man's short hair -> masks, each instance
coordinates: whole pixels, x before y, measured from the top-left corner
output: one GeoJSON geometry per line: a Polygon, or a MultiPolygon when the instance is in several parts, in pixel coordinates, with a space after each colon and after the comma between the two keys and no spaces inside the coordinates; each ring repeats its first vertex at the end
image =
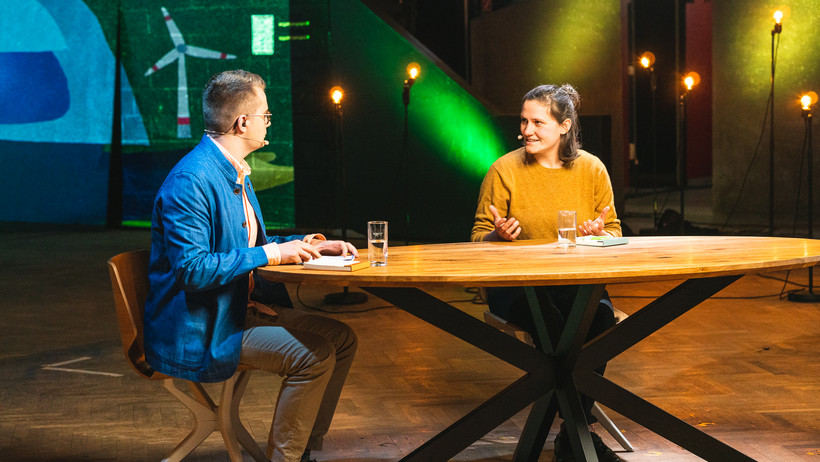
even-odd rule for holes
{"type": "Polygon", "coordinates": [[[214,75],[205,86],[202,99],[205,128],[207,130],[223,133],[230,131],[239,115],[253,109],[256,88],[265,89],[265,83],[261,76],[244,70],[231,70],[214,75]]]}

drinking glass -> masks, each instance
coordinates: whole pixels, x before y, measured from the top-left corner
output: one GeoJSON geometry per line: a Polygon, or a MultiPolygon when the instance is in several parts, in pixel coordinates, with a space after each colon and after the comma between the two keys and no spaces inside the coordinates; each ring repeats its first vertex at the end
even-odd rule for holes
{"type": "Polygon", "coordinates": [[[558,236],[558,246],[564,249],[571,248],[576,246],[577,224],[576,211],[562,210],[558,212],[557,220],[558,236]]]}
{"type": "Polygon", "coordinates": [[[367,225],[368,247],[368,255],[371,266],[386,266],[388,254],[388,221],[368,221],[367,225]]]}

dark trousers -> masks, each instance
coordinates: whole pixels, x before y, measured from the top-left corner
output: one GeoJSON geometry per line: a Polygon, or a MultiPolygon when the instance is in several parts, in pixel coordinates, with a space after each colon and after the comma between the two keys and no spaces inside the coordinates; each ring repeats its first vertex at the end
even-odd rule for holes
{"type": "MultiPolygon", "coordinates": [[[[540,349],[540,341],[525,294],[523,287],[487,288],[487,300],[489,308],[492,313],[525,330],[531,334],[535,343],[536,347],[540,349]]],[[[570,312],[578,290],[578,286],[542,286],[534,288],[554,349],[570,312]]],[[[586,340],[593,338],[611,327],[615,324],[613,307],[607,292],[604,292],[598,306],[586,340]]],[[[593,423],[598,420],[590,413],[595,401],[582,394],[581,399],[588,423],[593,423]]],[[[603,376],[607,364],[605,364],[594,371],[603,376]]]]}

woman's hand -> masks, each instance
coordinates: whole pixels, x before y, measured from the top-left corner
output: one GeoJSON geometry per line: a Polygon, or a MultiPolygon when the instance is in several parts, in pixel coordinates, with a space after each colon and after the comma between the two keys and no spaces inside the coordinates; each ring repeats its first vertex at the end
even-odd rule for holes
{"type": "Polygon", "coordinates": [[[589,235],[598,236],[610,236],[604,229],[606,216],[610,209],[609,205],[604,208],[599,217],[594,220],[587,220],[577,227],[581,236],[589,235]]]}
{"type": "Polygon", "coordinates": [[[495,228],[494,232],[497,238],[509,241],[515,240],[521,232],[521,229],[519,221],[512,217],[508,218],[502,218],[499,214],[497,208],[490,204],[489,209],[494,218],[494,224],[495,228]]]}

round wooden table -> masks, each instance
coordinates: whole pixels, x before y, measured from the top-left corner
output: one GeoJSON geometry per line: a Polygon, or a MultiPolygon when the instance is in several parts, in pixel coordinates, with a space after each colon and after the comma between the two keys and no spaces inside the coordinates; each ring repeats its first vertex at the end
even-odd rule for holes
{"type": "Polygon", "coordinates": [[[297,264],[259,268],[258,274],[270,280],[359,287],[525,371],[525,375],[414,451],[402,460],[447,460],[529,405],[534,404],[513,458],[517,461],[537,461],[557,411],[561,410],[577,460],[597,460],[578,393],[586,394],[615,411],[705,459],[727,461],[752,459],[595,373],[594,370],[746,274],[810,267],[820,262],[820,240],[770,237],[673,236],[665,237],[632,237],[626,246],[559,248],[555,242],[535,241],[456,243],[390,247],[387,267],[371,267],[353,272],[307,270],[297,264]],[[425,288],[443,285],[479,287],[524,286],[539,334],[540,348],[532,348],[424,292],[425,288]],[[598,337],[584,342],[602,291],[606,283],[672,280],[686,280],[598,337]],[[550,339],[532,288],[545,285],[580,285],[577,298],[559,339],[550,339]]]}

